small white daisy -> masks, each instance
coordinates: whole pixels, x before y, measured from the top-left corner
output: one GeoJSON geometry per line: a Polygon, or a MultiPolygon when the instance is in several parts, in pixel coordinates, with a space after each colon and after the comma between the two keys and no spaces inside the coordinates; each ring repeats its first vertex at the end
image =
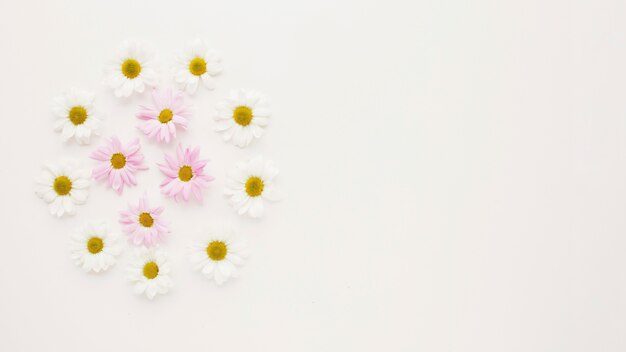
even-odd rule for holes
{"type": "Polygon", "coordinates": [[[79,167],[76,161],[72,159],[65,159],[57,164],[50,164],[46,165],[41,175],[35,180],[38,184],[36,190],[36,194],[47,203],[49,203],[49,209],[51,214],[60,217],[66,214],[74,214],[76,205],[84,204],[87,199],[90,175],[90,171],[79,167]]]}
{"type": "Polygon", "coordinates": [[[143,93],[146,86],[156,86],[157,76],[152,58],[152,54],[147,51],[138,43],[131,41],[126,41],[117,57],[109,64],[106,70],[105,83],[114,89],[114,93],[116,97],[128,97],[134,92],[143,93]]]}
{"type": "Polygon", "coordinates": [[[237,266],[243,265],[248,254],[246,246],[234,236],[232,230],[211,234],[207,240],[196,244],[191,247],[190,259],[194,266],[195,270],[201,271],[204,276],[210,280],[214,280],[216,284],[221,285],[230,278],[236,278],[238,274],[237,266]]]}
{"type": "Polygon", "coordinates": [[[98,223],[86,223],[75,231],[71,238],[71,242],[70,246],[71,252],[71,257],[77,266],[82,267],[83,270],[96,272],[105,271],[116,262],[116,258],[121,252],[121,247],[118,242],[118,234],[110,232],[105,222],[98,223]]]}
{"type": "Polygon", "coordinates": [[[264,127],[269,124],[270,111],[268,103],[265,97],[259,92],[240,89],[231,91],[229,98],[217,104],[217,113],[215,114],[216,126],[216,130],[223,133],[223,138],[226,142],[231,141],[239,147],[244,147],[250,144],[253,138],[259,138],[263,135],[264,127]]]}
{"type": "Polygon", "coordinates": [[[231,174],[224,192],[229,198],[230,202],[239,215],[248,214],[254,218],[258,218],[262,216],[263,212],[263,200],[277,201],[280,197],[272,182],[279,171],[271,161],[265,161],[260,155],[247,162],[241,162],[236,164],[236,169],[231,174]]]}
{"type": "Polygon", "coordinates": [[[184,54],[179,58],[177,63],[174,68],[175,72],[175,80],[179,85],[181,90],[185,90],[188,94],[195,94],[200,80],[202,81],[206,88],[211,90],[215,88],[215,84],[213,76],[218,75],[222,70],[220,62],[222,60],[215,50],[211,49],[200,39],[195,39],[188,44],[184,54]]]}
{"type": "Polygon", "coordinates": [[[157,248],[148,249],[143,247],[136,250],[128,271],[130,280],[134,283],[134,293],[139,295],[144,294],[151,300],[158,294],[166,294],[172,286],[172,282],[169,276],[170,270],[170,266],[165,252],[157,248]]]}
{"type": "Polygon", "coordinates": [[[94,107],[95,94],[73,89],[61,96],[56,98],[53,103],[53,112],[57,118],[54,125],[55,131],[62,132],[62,138],[66,141],[73,137],[78,144],[89,144],[92,135],[98,135],[101,123],[101,119],[98,116],[94,107]]]}

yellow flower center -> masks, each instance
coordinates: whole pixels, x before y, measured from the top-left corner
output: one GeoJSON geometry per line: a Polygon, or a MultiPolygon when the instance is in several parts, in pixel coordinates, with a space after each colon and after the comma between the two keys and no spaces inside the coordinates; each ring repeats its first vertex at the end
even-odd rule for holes
{"type": "Polygon", "coordinates": [[[253,116],[252,111],[249,107],[245,106],[239,106],[234,110],[233,114],[233,118],[236,123],[242,126],[246,126],[249,125],[252,120],[253,116]]]}
{"type": "Polygon", "coordinates": [[[88,115],[86,109],[82,106],[75,106],[70,109],[68,116],[69,120],[75,125],[79,125],[83,124],[86,120],[88,115]]]}
{"type": "Polygon", "coordinates": [[[159,268],[157,264],[153,261],[152,261],[145,264],[143,270],[143,275],[148,279],[153,279],[157,277],[159,272],[159,268]]]}
{"type": "Polygon", "coordinates": [[[258,177],[254,176],[251,176],[246,182],[245,186],[246,192],[250,197],[256,197],[261,195],[264,189],[264,183],[262,179],[258,177]]]}
{"type": "Polygon", "coordinates": [[[153,225],[154,221],[154,220],[150,214],[146,212],[144,212],[139,215],[139,221],[142,226],[146,227],[150,227],[153,225]]]}
{"type": "Polygon", "coordinates": [[[161,111],[158,117],[158,120],[162,123],[167,123],[172,120],[173,116],[173,114],[172,110],[166,108],[161,111]]]}
{"type": "Polygon", "coordinates": [[[193,75],[200,76],[206,72],[206,62],[203,58],[199,57],[196,57],[190,61],[189,66],[189,70],[193,75]]]}
{"type": "Polygon", "coordinates": [[[135,78],[140,74],[141,70],[141,65],[137,60],[129,58],[122,63],[121,70],[124,75],[125,76],[130,79],[134,79],[135,78]]]}
{"type": "Polygon", "coordinates": [[[101,238],[97,237],[92,237],[88,240],[87,244],[87,248],[90,253],[95,254],[101,252],[104,246],[103,240],[101,238]]]}
{"type": "Polygon", "coordinates": [[[54,182],[53,187],[56,193],[60,196],[65,196],[69,194],[72,188],[72,183],[70,179],[66,176],[60,176],[56,178],[55,178],[54,182]]]}
{"type": "Polygon", "coordinates": [[[126,159],[124,155],[121,153],[116,153],[114,154],[113,154],[110,160],[112,166],[116,169],[120,169],[124,167],[126,163],[126,159]]]}
{"type": "Polygon", "coordinates": [[[210,242],[206,249],[207,254],[209,258],[215,261],[219,261],[224,259],[226,257],[227,253],[227,247],[225,243],[221,241],[213,241],[211,242],[210,242]]]}
{"type": "Polygon", "coordinates": [[[193,174],[192,168],[189,166],[185,165],[180,168],[178,173],[179,177],[180,180],[186,182],[190,181],[194,175],[193,174]]]}

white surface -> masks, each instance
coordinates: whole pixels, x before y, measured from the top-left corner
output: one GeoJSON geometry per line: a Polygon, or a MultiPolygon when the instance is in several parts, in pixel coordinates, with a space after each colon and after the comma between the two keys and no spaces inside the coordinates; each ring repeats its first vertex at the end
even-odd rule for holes
{"type": "Polygon", "coordinates": [[[0,8],[0,93],[2,124],[0,283],[0,351],[482,351],[622,351],[626,350],[625,212],[626,6],[623,1],[351,1],[171,1],[53,1],[2,1],[0,8]],[[167,149],[141,139],[151,170],[139,174],[139,187],[127,189],[122,197],[95,183],[88,203],[72,218],[58,220],[48,215],[46,205],[33,194],[33,181],[43,162],[67,155],[85,158],[103,139],[95,139],[91,146],[64,145],[52,130],[51,99],[70,86],[97,91],[100,110],[108,116],[103,135],[137,136],[135,112],[148,95],[119,101],[101,82],[103,68],[116,46],[131,36],[155,48],[166,68],[186,40],[201,36],[223,53],[225,70],[214,93],[201,89],[191,100],[196,109],[188,132],[180,134],[182,143],[202,145],[202,154],[213,159],[207,169],[218,178],[205,193],[205,205],[179,205],[158,195],[159,172],[155,165],[167,149]],[[165,206],[174,231],[165,246],[173,260],[175,291],[152,302],[133,295],[124,275],[124,260],[104,275],[85,275],[68,259],[68,232],[85,219],[105,219],[117,227],[117,213],[145,191],[165,206]],[[213,224],[234,220],[254,252],[238,280],[219,288],[191,270],[184,247],[213,224]],[[261,153],[282,168],[277,181],[288,198],[271,206],[260,222],[236,217],[221,194],[225,173],[235,162],[261,153]],[[222,142],[208,116],[209,108],[232,87],[260,88],[272,99],[273,119],[265,137],[242,150],[222,142]]]}

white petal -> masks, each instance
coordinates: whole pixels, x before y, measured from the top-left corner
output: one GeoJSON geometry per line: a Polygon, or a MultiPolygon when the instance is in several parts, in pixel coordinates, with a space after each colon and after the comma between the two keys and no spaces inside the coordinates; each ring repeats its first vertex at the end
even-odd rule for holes
{"type": "Polygon", "coordinates": [[[201,76],[201,77],[203,85],[208,89],[211,90],[215,89],[216,85],[214,78],[213,78],[208,74],[206,73],[201,76]]]}
{"type": "Polygon", "coordinates": [[[215,263],[213,260],[209,260],[203,267],[201,271],[203,274],[209,278],[211,278],[213,274],[213,272],[215,268],[215,263]]]}
{"type": "Polygon", "coordinates": [[[70,215],[74,214],[75,210],[75,206],[71,198],[72,197],[64,196],[62,198],[61,196],[63,203],[63,208],[66,213],[70,215]]]}
{"type": "Polygon", "coordinates": [[[63,214],[60,215],[56,215],[59,213],[60,210],[62,213],[62,200],[59,198],[61,197],[58,197],[54,199],[52,203],[50,203],[49,208],[51,214],[59,217],[63,214]]]}
{"type": "Polygon", "coordinates": [[[279,172],[279,171],[280,170],[273,166],[273,163],[269,161],[265,163],[261,177],[267,182],[272,181],[279,172]]]}
{"type": "Polygon", "coordinates": [[[196,91],[198,87],[199,82],[199,78],[196,76],[192,76],[187,79],[186,88],[186,92],[189,94],[194,94],[196,91]]]}
{"type": "Polygon", "coordinates": [[[249,215],[254,218],[260,218],[263,214],[263,201],[261,197],[256,197],[252,199],[252,204],[250,207],[249,211],[249,215]]]}
{"type": "Polygon", "coordinates": [[[263,192],[261,196],[264,200],[265,199],[272,201],[277,201],[283,198],[283,195],[279,192],[277,191],[275,187],[270,185],[270,186],[264,188],[263,192]]]}
{"type": "Polygon", "coordinates": [[[149,299],[153,299],[156,295],[157,291],[157,288],[155,284],[153,283],[149,283],[146,289],[146,295],[149,299]]]}
{"type": "Polygon", "coordinates": [[[146,289],[147,284],[144,282],[140,281],[135,284],[133,288],[133,292],[136,294],[142,294],[146,289]]]}
{"type": "Polygon", "coordinates": [[[72,136],[74,136],[75,131],[75,127],[72,123],[68,123],[63,127],[62,136],[65,141],[69,140],[72,136]]]}
{"type": "Polygon", "coordinates": [[[49,203],[53,202],[57,195],[55,191],[51,189],[49,189],[44,193],[43,193],[41,197],[45,202],[49,203]]]}
{"type": "Polygon", "coordinates": [[[84,190],[76,189],[71,191],[70,195],[73,201],[77,204],[81,204],[85,202],[87,200],[88,192],[84,190]]]}

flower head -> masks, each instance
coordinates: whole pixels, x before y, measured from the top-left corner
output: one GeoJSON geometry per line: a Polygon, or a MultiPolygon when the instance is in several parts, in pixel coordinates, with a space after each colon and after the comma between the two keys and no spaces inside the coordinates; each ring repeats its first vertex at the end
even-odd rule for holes
{"type": "Polygon", "coordinates": [[[201,190],[207,186],[209,182],[215,179],[211,176],[204,174],[204,168],[208,161],[199,159],[200,150],[198,146],[192,150],[188,148],[183,148],[180,144],[177,148],[176,158],[166,154],[165,157],[166,164],[158,164],[159,169],[165,174],[166,178],[161,184],[161,190],[163,194],[173,197],[177,201],[183,200],[187,202],[192,194],[197,201],[202,201],[202,195],[201,190]]]}
{"type": "Polygon", "coordinates": [[[197,39],[190,42],[187,47],[184,54],[179,59],[175,67],[175,79],[179,86],[189,94],[192,94],[196,92],[200,79],[206,88],[211,90],[215,88],[214,76],[218,74],[222,71],[221,64],[221,58],[214,50],[209,48],[203,41],[197,39]]]}
{"type": "Polygon", "coordinates": [[[169,231],[168,227],[162,217],[163,207],[150,207],[146,194],[139,201],[137,206],[129,205],[128,210],[120,212],[120,222],[123,226],[123,228],[132,243],[136,245],[143,245],[147,247],[152,247],[158,242],[162,240],[169,231]]]}
{"type": "Polygon", "coordinates": [[[106,70],[105,82],[113,89],[116,97],[128,97],[134,92],[143,93],[146,85],[151,86],[155,86],[157,77],[152,59],[152,55],[145,50],[140,44],[130,41],[126,41],[116,58],[110,63],[106,70]]]}
{"type": "Polygon", "coordinates": [[[227,182],[227,186],[224,191],[233,207],[240,215],[247,214],[254,218],[258,218],[262,216],[264,207],[263,202],[265,200],[274,201],[280,198],[273,184],[273,180],[279,171],[271,161],[266,161],[260,156],[243,163],[237,163],[236,168],[227,182]]]}
{"type": "Polygon", "coordinates": [[[165,252],[157,248],[149,249],[143,247],[136,250],[130,264],[128,271],[130,281],[134,283],[133,293],[140,295],[145,294],[149,299],[153,299],[158,294],[166,294],[172,286],[172,282],[169,276],[170,270],[170,265],[165,252]]]}
{"type": "Polygon", "coordinates": [[[142,121],[138,127],[142,132],[150,138],[156,138],[159,142],[169,143],[170,139],[175,138],[176,136],[177,127],[187,129],[189,113],[184,103],[183,93],[177,92],[175,93],[170,89],[160,92],[156,90],[152,91],[153,107],[148,107],[142,106],[137,116],[142,121]]]}
{"type": "Polygon", "coordinates": [[[86,223],[75,231],[71,238],[71,257],[77,266],[82,267],[83,270],[96,272],[105,271],[116,262],[116,258],[121,252],[121,247],[118,243],[117,238],[117,234],[111,233],[105,223],[86,223]]]}
{"type": "Polygon", "coordinates": [[[210,234],[205,241],[201,241],[191,247],[190,259],[194,266],[195,270],[201,271],[204,276],[210,280],[214,280],[216,284],[220,285],[225,282],[230,278],[234,278],[238,276],[238,271],[237,266],[241,266],[245,263],[245,259],[248,255],[248,251],[244,243],[237,239],[231,230],[227,230],[210,234]]]}
{"type": "Polygon", "coordinates": [[[93,170],[93,177],[97,180],[108,180],[108,185],[121,194],[125,185],[136,185],[135,173],[139,170],[144,170],[148,168],[143,165],[143,155],[140,150],[140,146],[139,139],[136,139],[124,146],[117,137],[111,137],[106,145],[93,152],[89,157],[100,162],[100,165],[93,170]]]}
{"type": "Polygon", "coordinates": [[[53,103],[53,112],[57,118],[54,125],[55,131],[62,132],[62,137],[65,141],[74,138],[78,144],[89,144],[92,135],[98,135],[101,121],[94,107],[95,94],[72,89],[62,96],[56,98],[53,103]]]}
{"type": "Polygon", "coordinates": [[[222,133],[224,141],[231,141],[239,147],[244,147],[250,144],[253,138],[260,138],[263,134],[264,129],[269,123],[270,110],[266,99],[262,94],[254,91],[240,90],[231,91],[230,97],[217,105],[216,124],[216,130],[222,133]]]}
{"type": "Polygon", "coordinates": [[[57,164],[50,164],[46,165],[42,173],[36,180],[38,184],[36,190],[36,194],[47,203],[49,203],[49,209],[51,214],[60,217],[66,214],[74,214],[76,205],[82,204],[86,202],[88,195],[89,182],[89,170],[80,168],[75,160],[71,159],[65,159],[57,164]]]}

